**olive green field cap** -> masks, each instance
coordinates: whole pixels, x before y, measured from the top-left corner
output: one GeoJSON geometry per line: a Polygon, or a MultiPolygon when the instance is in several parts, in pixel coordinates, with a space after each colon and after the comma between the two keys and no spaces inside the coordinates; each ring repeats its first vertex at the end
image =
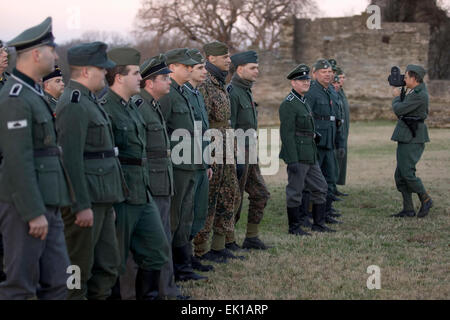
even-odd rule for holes
{"type": "Polygon", "coordinates": [[[324,59],[318,59],[314,65],[315,72],[316,71],[321,69],[325,69],[332,68],[332,66],[329,62],[328,60],[324,59]]]}
{"type": "Polygon", "coordinates": [[[407,66],[406,71],[406,72],[411,71],[412,71],[418,74],[421,79],[423,79],[426,73],[425,69],[422,66],[410,64],[410,65],[407,66]]]}
{"type": "Polygon", "coordinates": [[[139,51],[133,48],[127,47],[122,47],[118,48],[115,48],[108,51],[107,55],[109,59],[113,61],[116,65],[120,66],[135,65],[139,66],[141,56],[139,51]]]}
{"type": "Polygon", "coordinates": [[[222,56],[228,54],[229,52],[227,45],[225,43],[218,41],[213,41],[215,42],[208,43],[203,46],[203,50],[204,50],[206,56],[222,56]]]}
{"type": "Polygon", "coordinates": [[[235,67],[246,64],[251,63],[258,63],[258,56],[256,52],[252,50],[250,51],[243,52],[237,53],[235,54],[230,57],[232,62],[235,67]]]}
{"type": "Polygon", "coordinates": [[[98,42],[84,43],[80,44],[73,47],[69,49],[67,54],[68,64],[74,66],[93,66],[106,69],[113,68],[116,64],[108,58],[106,51],[108,46],[105,43],[96,41],[98,42]]]}
{"type": "Polygon", "coordinates": [[[177,48],[168,51],[165,53],[167,66],[168,65],[178,63],[183,64],[188,66],[192,66],[198,64],[188,53],[188,49],[186,48],[177,48]]]}
{"type": "Polygon", "coordinates": [[[196,61],[197,61],[197,64],[201,64],[205,62],[205,58],[204,57],[201,53],[200,50],[193,48],[195,49],[189,49],[188,52],[189,56],[196,61]]]}

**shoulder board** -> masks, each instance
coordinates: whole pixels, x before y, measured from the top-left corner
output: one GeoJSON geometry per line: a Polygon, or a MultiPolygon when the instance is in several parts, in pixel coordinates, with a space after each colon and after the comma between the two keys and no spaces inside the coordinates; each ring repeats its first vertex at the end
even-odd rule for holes
{"type": "Polygon", "coordinates": [[[73,90],[71,94],[71,102],[74,103],[78,103],[80,101],[81,95],[80,91],[78,90],[73,90]]]}
{"type": "Polygon", "coordinates": [[[289,94],[286,98],[287,101],[291,101],[296,97],[292,94],[293,93],[289,94]]]}
{"type": "Polygon", "coordinates": [[[227,92],[230,93],[231,92],[233,88],[232,84],[229,84],[227,87],[227,92]]]}
{"type": "Polygon", "coordinates": [[[18,83],[14,84],[11,88],[9,95],[15,97],[19,96],[20,93],[23,87],[22,84],[18,83]]]}

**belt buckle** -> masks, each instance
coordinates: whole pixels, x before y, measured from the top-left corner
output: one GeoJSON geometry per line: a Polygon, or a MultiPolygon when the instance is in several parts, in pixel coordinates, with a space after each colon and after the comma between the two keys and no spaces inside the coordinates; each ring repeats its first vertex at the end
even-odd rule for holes
{"type": "Polygon", "coordinates": [[[171,150],[169,149],[167,149],[167,157],[170,157],[171,155],[171,150]]]}
{"type": "Polygon", "coordinates": [[[330,121],[335,121],[335,116],[330,116],[330,121]]]}
{"type": "Polygon", "coordinates": [[[114,155],[116,158],[119,154],[119,150],[118,147],[114,147],[113,151],[114,149],[114,155]]]}

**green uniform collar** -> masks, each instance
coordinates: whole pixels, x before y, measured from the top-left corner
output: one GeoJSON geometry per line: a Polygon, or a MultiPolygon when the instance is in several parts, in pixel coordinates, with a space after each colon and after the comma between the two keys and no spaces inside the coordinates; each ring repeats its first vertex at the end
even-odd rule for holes
{"type": "Polygon", "coordinates": [[[43,95],[43,92],[42,87],[31,78],[15,68],[14,68],[12,73],[13,75],[14,76],[18,78],[33,89],[43,95]]]}
{"type": "Polygon", "coordinates": [[[171,81],[171,85],[174,89],[181,94],[183,93],[183,85],[180,86],[172,77],[171,81]]]}
{"type": "Polygon", "coordinates": [[[91,99],[92,101],[97,102],[97,99],[94,93],[93,93],[86,87],[80,83],[72,79],[70,79],[67,87],[71,89],[79,90],[81,94],[83,94],[91,99]]]}
{"type": "Polygon", "coordinates": [[[413,90],[414,92],[418,93],[424,89],[425,85],[424,83],[420,83],[420,84],[416,86],[413,90]]]}
{"type": "Polygon", "coordinates": [[[156,99],[146,90],[145,89],[141,89],[140,96],[150,105],[154,108],[158,105],[158,103],[156,99]]]}
{"type": "Polygon", "coordinates": [[[201,93],[197,90],[199,89],[194,88],[190,82],[189,81],[184,84],[184,85],[189,91],[198,96],[201,93]]]}
{"type": "Polygon", "coordinates": [[[240,87],[251,91],[252,85],[253,87],[253,82],[248,80],[242,79],[236,72],[233,76],[231,81],[233,85],[239,86],[240,87]]]}
{"type": "Polygon", "coordinates": [[[126,107],[128,106],[130,101],[126,101],[120,96],[116,93],[110,88],[108,90],[109,95],[108,96],[117,103],[123,105],[121,106],[126,107]]]}

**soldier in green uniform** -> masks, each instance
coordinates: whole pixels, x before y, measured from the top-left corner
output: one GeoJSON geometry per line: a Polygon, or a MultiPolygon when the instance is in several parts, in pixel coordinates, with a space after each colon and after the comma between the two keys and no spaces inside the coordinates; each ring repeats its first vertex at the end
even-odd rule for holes
{"type": "Polygon", "coordinates": [[[47,100],[55,113],[56,110],[56,105],[60,96],[61,96],[64,91],[64,84],[62,75],[61,70],[56,64],[55,66],[55,70],[49,74],[43,77],[43,87],[47,100]]]}
{"type": "Polygon", "coordinates": [[[7,78],[10,75],[5,71],[8,67],[9,62],[8,61],[8,48],[4,46],[2,41],[0,39],[0,90],[5,85],[7,78]]]}
{"type": "Polygon", "coordinates": [[[166,63],[171,71],[170,75],[171,79],[170,92],[160,99],[161,110],[166,121],[167,129],[171,139],[174,185],[175,190],[170,209],[171,218],[173,262],[176,281],[197,280],[208,278],[194,272],[192,266],[192,253],[190,239],[191,229],[193,221],[194,197],[196,171],[198,167],[195,163],[194,141],[195,119],[194,110],[186,96],[184,84],[189,80],[193,65],[198,63],[188,55],[188,48],[179,48],[168,51],[165,55],[167,59],[166,63]],[[187,141],[190,148],[190,156],[185,157],[183,151],[174,154],[173,150],[180,142],[172,136],[175,131],[177,133],[182,131],[188,135],[182,137],[183,142],[187,141]],[[183,155],[181,161],[174,161],[174,156],[179,157],[183,155]]]}
{"type": "MultiPolygon", "coordinates": [[[[258,163],[250,163],[250,144],[254,146],[253,152],[256,152],[257,114],[257,104],[254,100],[251,88],[259,73],[258,64],[258,57],[256,51],[247,51],[232,55],[231,59],[236,71],[232,78],[230,83],[227,88],[230,97],[231,107],[231,125],[235,130],[241,129],[245,132],[248,130],[254,133],[249,139],[245,139],[245,150],[241,150],[244,155],[244,163],[237,163],[237,172],[239,180],[240,192],[240,203],[237,207],[235,223],[239,221],[243,200],[244,191],[248,193],[249,204],[246,235],[242,247],[246,249],[260,249],[264,250],[268,248],[259,238],[259,225],[263,217],[264,209],[270,196],[261,173],[258,163]]],[[[229,249],[232,245],[236,246],[234,231],[227,234],[226,244],[229,249]]]]}
{"type": "Polygon", "coordinates": [[[392,108],[398,119],[396,127],[390,140],[397,141],[397,167],[395,173],[395,180],[398,191],[401,192],[403,199],[403,210],[397,214],[393,215],[395,217],[410,217],[415,216],[415,212],[412,197],[412,193],[417,193],[422,205],[416,217],[425,217],[428,213],[433,203],[431,198],[427,193],[422,183],[421,179],[416,176],[416,166],[421,157],[425,148],[425,143],[430,141],[429,139],[427,127],[424,121],[427,117],[429,112],[428,105],[429,98],[426,85],[423,81],[426,72],[422,66],[412,64],[407,66],[404,80],[409,91],[403,98],[400,94],[400,90],[396,87],[394,90],[395,97],[392,102],[392,108]]]}
{"type": "Polygon", "coordinates": [[[106,78],[109,86],[108,93],[100,102],[111,118],[116,146],[119,148],[119,160],[121,164],[129,191],[126,201],[115,205],[117,234],[121,261],[120,274],[125,273],[128,254],[130,250],[138,267],[135,283],[136,299],[141,300],[152,300],[157,299],[159,294],[160,270],[168,261],[169,246],[161,220],[159,211],[150,193],[146,144],[146,126],[145,122],[136,106],[132,103],[131,97],[140,92],[140,83],[142,79],[139,71],[140,53],[132,48],[115,48],[108,52],[109,59],[116,63],[115,67],[107,70],[106,78]]]}
{"type": "MultiPolygon", "coordinates": [[[[3,46],[3,43],[0,39],[0,91],[5,84],[7,79],[7,74],[6,70],[8,66],[8,48],[3,46]]],[[[4,281],[6,279],[6,275],[3,270],[3,243],[1,237],[1,233],[0,236],[0,282],[4,281]]],[[[0,162],[1,164],[1,159],[2,157],[0,153],[0,155],[0,162]]]]}
{"type": "Polygon", "coordinates": [[[318,160],[318,149],[315,142],[319,140],[317,134],[312,111],[305,96],[310,87],[309,67],[301,63],[291,71],[287,77],[291,82],[292,89],[290,93],[282,103],[279,110],[281,139],[282,143],[280,157],[287,163],[288,183],[286,190],[286,198],[289,230],[289,234],[300,235],[310,235],[301,229],[300,210],[304,189],[307,188],[311,193],[310,199],[313,204],[313,221],[312,230],[320,232],[335,232],[325,225],[327,184],[320,168],[318,160]]]}
{"type": "MultiPolygon", "coordinates": [[[[207,61],[205,66],[208,72],[207,78],[198,88],[204,99],[207,111],[210,128],[221,132],[223,139],[223,163],[212,163],[213,176],[210,182],[208,200],[208,212],[204,228],[194,237],[195,255],[201,259],[217,262],[227,262],[229,258],[234,259],[239,258],[225,247],[225,238],[227,233],[233,232],[234,228],[235,207],[240,204],[240,195],[238,181],[236,173],[236,164],[232,161],[235,157],[235,150],[230,150],[226,143],[226,129],[232,129],[230,120],[231,114],[231,107],[228,93],[225,87],[225,81],[231,62],[227,46],[223,43],[216,41],[203,46],[207,61]],[[211,230],[213,231],[211,247],[208,252],[208,243],[211,230]]],[[[222,156],[217,153],[217,157],[222,156]]]]}
{"type": "Polygon", "coordinates": [[[320,167],[328,185],[328,190],[326,202],[326,211],[327,213],[325,218],[327,223],[340,223],[329,215],[332,211],[332,202],[335,197],[336,177],[336,166],[335,149],[340,149],[339,152],[342,152],[343,139],[337,125],[338,115],[337,95],[334,89],[331,85],[332,75],[333,77],[332,67],[328,61],[324,59],[319,59],[314,66],[316,79],[312,84],[305,96],[311,108],[314,119],[317,132],[321,137],[320,141],[317,145],[319,162],[320,167]]]}
{"type": "MultiPolygon", "coordinates": [[[[343,103],[342,132],[344,144],[343,143],[344,152],[345,150],[343,157],[338,157],[339,175],[337,181],[337,185],[345,185],[346,181],[347,164],[348,144],[349,131],[350,121],[350,112],[348,100],[344,90],[345,74],[341,67],[336,67],[336,74],[339,78],[339,89],[338,93],[343,103]]],[[[336,196],[347,196],[348,194],[336,190],[336,196]]]]}
{"type": "MultiPolygon", "coordinates": [[[[201,159],[201,163],[197,163],[194,191],[194,216],[190,236],[190,242],[204,226],[208,210],[208,203],[209,181],[212,177],[212,170],[203,157],[203,153],[209,142],[202,140],[201,147],[199,141],[195,141],[196,148],[194,151],[199,155],[197,158],[201,159]]],[[[190,49],[188,53],[197,63],[191,72],[189,81],[184,84],[186,96],[189,102],[193,107],[196,124],[196,130],[202,133],[201,138],[209,128],[208,114],[205,105],[203,97],[197,88],[206,78],[207,71],[205,68],[205,59],[198,49],[190,49]]],[[[207,272],[213,270],[213,265],[203,265],[195,255],[191,257],[193,268],[200,271],[207,272]]]]}
{"type": "MultiPolygon", "coordinates": [[[[170,205],[174,190],[173,185],[173,170],[170,155],[170,140],[158,100],[170,91],[170,80],[169,73],[171,73],[165,62],[165,56],[161,54],[145,61],[140,67],[140,71],[142,78],[140,95],[133,96],[133,100],[138,108],[146,124],[146,128],[147,156],[149,164],[149,186],[152,197],[158,207],[166,236],[169,244],[171,244],[172,240],[170,220],[170,205]]],[[[169,261],[165,264],[161,270],[160,285],[159,284],[160,297],[170,299],[182,298],[180,290],[175,284],[172,257],[172,249],[169,245],[169,261]]]]}
{"type": "Polygon", "coordinates": [[[5,249],[4,261],[7,279],[0,284],[0,299],[65,299],[67,295],[67,269],[70,264],[64,237],[64,227],[60,212],[60,207],[71,205],[74,198],[69,178],[65,173],[61,158],[61,149],[57,144],[53,115],[39,83],[44,76],[53,70],[57,57],[52,29],[52,21],[50,16],[40,24],[24,31],[7,44],[15,48],[17,53],[16,66],[0,94],[0,147],[3,157],[0,178],[0,227],[5,249]]]}
{"type": "Polygon", "coordinates": [[[125,183],[117,157],[118,153],[115,147],[111,123],[105,111],[99,104],[94,94],[104,86],[105,69],[114,66],[113,62],[107,59],[106,54],[107,45],[101,42],[82,43],[69,49],[67,57],[71,72],[71,78],[66,89],[56,105],[56,124],[58,135],[58,140],[64,151],[64,162],[73,185],[77,201],[70,207],[62,210],[65,227],[65,236],[71,263],[80,267],[81,272],[80,289],[70,289],[68,299],[105,299],[111,295],[111,289],[117,280],[119,263],[119,250],[115,232],[115,221],[113,204],[124,201],[125,183]]]}

